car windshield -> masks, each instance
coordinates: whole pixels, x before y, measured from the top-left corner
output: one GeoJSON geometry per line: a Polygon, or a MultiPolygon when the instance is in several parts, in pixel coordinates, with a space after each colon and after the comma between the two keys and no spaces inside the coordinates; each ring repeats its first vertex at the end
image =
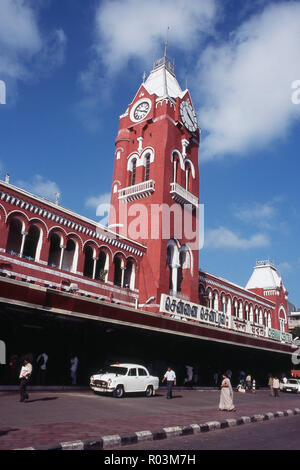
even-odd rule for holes
{"type": "Polygon", "coordinates": [[[126,375],[128,370],[128,369],[124,367],[114,366],[106,366],[105,368],[101,369],[99,373],[102,374],[112,374],[110,373],[121,375],[126,375]]]}
{"type": "Polygon", "coordinates": [[[292,384],[298,384],[298,381],[296,380],[290,379],[290,381],[289,379],[287,383],[292,384]]]}

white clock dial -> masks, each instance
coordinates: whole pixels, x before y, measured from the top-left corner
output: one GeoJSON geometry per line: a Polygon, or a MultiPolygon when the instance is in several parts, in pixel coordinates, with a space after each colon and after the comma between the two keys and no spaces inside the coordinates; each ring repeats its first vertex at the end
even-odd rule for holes
{"type": "Polygon", "coordinates": [[[137,122],[141,121],[146,118],[146,117],[149,113],[151,108],[151,101],[147,99],[143,99],[138,102],[135,105],[132,109],[130,114],[130,118],[133,122],[137,122]]]}
{"type": "Polygon", "coordinates": [[[185,101],[181,103],[180,108],[180,112],[183,123],[186,128],[191,132],[195,132],[198,128],[197,116],[193,108],[190,104],[189,102],[185,101]]]}

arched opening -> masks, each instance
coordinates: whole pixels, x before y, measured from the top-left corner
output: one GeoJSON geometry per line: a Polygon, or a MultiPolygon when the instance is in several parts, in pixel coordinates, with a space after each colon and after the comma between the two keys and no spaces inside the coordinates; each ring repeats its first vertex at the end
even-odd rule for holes
{"type": "Polygon", "coordinates": [[[117,256],[114,260],[114,285],[121,287],[122,287],[123,279],[123,265],[122,260],[121,258],[117,256]]]}
{"type": "Polygon", "coordinates": [[[90,278],[93,278],[94,266],[94,251],[92,247],[88,245],[84,249],[84,253],[85,259],[84,266],[83,275],[90,278]]]}
{"type": "Polygon", "coordinates": [[[150,154],[147,154],[145,158],[145,168],[144,177],[144,181],[149,181],[150,177],[150,154]]]}
{"type": "Polygon", "coordinates": [[[173,154],[173,183],[178,183],[179,176],[179,172],[180,164],[179,157],[175,154],[173,154]]]}
{"type": "Polygon", "coordinates": [[[61,236],[56,233],[52,233],[50,239],[50,244],[48,260],[48,265],[54,267],[59,268],[60,264],[61,252],[61,236]]]}
{"type": "Polygon", "coordinates": [[[238,315],[238,303],[237,299],[234,299],[234,305],[233,303],[234,307],[234,317],[236,317],[237,319],[238,315]]]}
{"type": "Polygon", "coordinates": [[[108,270],[108,254],[103,250],[101,250],[96,265],[96,274],[95,278],[104,282],[106,282],[107,278],[108,270]]]}
{"type": "Polygon", "coordinates": [[[23,253],[23,257],[33,260],[37,260],[38,245],[40,240],[41,234],[41,229],[35,225],[31,225],[28,231],[25,241],[23,253]]]}
{"type": "Polygon", "coordinates": [[[216,292],[214,292],[213,305],[213,309],[216,311],[220,310],[219,309],[219,300],[218,293],[216,292]]]}
{"type": "Polygon", "coordinates": [[[131,178],[130,185],[132,186],[136,184],[136,172],[137,164],[137,160],[135,157],[132,161],[131,166],[131,178]]]}
{"type": "Polygon", "coordinates": [[[76,261],[75,257],[77,245],[73,239],[68,239],[67,242],[66,246],[64,250],[62,265],[61,269],[72,272],[74,272],[76,268],[76,261]]]}
{"type": "Polygon", "coordinates": [[[186,191],[190,191],[191,179],[191,168],[189,163],[186,163],[185,168],[185,187],[186,191]]]}
{"type": "Polygon", "coordinates": [[[134,289],[135,278],[134,280],[135,274],[135,266],[133,262],[129,260],[128,262],[127,260],[126,268],[124,274],[124,287],[132,290],[134,289]]]}
{"type": "Polygon", "coordinates": [[[6,252],[15,255],[19,256],[21,251],[23,235],[22,234],[23,228],[23,224],[21,220],[17,218],[12,218],[9,223],[9,231],[6,248],[6,252]]]}
{"type": "Polygon", "coordinates": [[[167,264],[169,268],[169,289],[172,293],[176,293],[178,290],[178,285],[180,288],[182,279],[178,282],[178,278],[181,278],[180,273],[178,273],[178,268],[180,267],[179,258],[179,254],[177,246],[174,240],[172,239],[173,240],[169,240],[167,247],[167,264]]]}

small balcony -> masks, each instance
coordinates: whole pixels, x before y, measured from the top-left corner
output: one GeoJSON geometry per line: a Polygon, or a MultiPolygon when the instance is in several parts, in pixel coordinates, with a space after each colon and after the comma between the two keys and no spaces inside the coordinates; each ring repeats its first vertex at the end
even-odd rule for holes
{"type": "Polygon", "coordinates": [[[172,194],[172,198],[178,203],[181,205],[191,204],[194,208],[198,206],[198,198],[185,189],[183,187],[176,183],[171,183],[171,189],[170,193],[172,194]]]}
{"type": "Polygon", "coordinates": [[[130,202],[136,200],[146,197],[151,196],[155,190],[155,183],[153,180],[149,180],[120,190],[118,192],[118,198],[126,202],[130,202]]]}

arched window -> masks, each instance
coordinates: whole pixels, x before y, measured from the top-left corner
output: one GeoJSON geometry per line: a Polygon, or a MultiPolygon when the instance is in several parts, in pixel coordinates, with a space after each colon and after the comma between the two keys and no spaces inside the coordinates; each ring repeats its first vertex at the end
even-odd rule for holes
{"type": "Polygon", "coordinates": [[[249,321],[249,306],[246,302],[245,307],[245,320],[248,321],[249,321]]]}
{"type": "Polygon", "coordinates": [[[255,315],[254,322],[257,323],[258,323],[258,307],[255,307],[255,315]]]}
{"type": "Polygon", "coordinates": [[[136,184],[136,174],[137,160],[135,157],[132,161],[132,168],[131,172],[132,170],[131,177],[131,184],[132,186],[136,184]]]}
{"type": "Polygon", "coordinates": [[[238,314],[239,319],[243,320],[243,303],[240,299],[239,303],[239,307],[238,314]]]}
{"type": "Polygon", "coordinates": [[[108,266],[109,262],[108,255],[104,250],[101,250],[97,261],[96,268],[96,276],[95,274],[96,279],[106,282],[107,278],[108,270],[108,266]]]}
{"type": "Polygon", "coordinates": [[[70,239],[69,239],[64,250],[63,260],[61,269],[68,271],[74,272],[76,269],[76,264],[77,266],[76,259],[76,250],[77,246],[74,240],[70,239]]]}
{"type": "Polygon", "coordinates": [[[234,315],[237,319],[238,315],[238,303],[237,299],[234,299],[234,315]]]}
{"type": "Polygon", "coordinates": [[[191,168],[189,163],[188,162],[185,166],[185,187],[186,191],[190,191],[190,182],[191,168]]]}
{"type": "Polygon", "coordinates": [[[147,154],[145,158],[145,168],[144,181],[149,181],[150,177],[150,154],[147,154]]]}
{"type": "Polygon", "coordinates": [[[118,256],[116,256],[114,260],[114,285],[121,287],[122,287],[123,283],[123,264],[122,259],[118,256]]]}
{"type": "Polygon", "coordinates": [[[92,247],[90,246],[86,246],[84,249],[84,254],[85,258],[83,275],[90,278],[93,278],[94,268],[94,251],[92,247]]]}
{"type": "Polygon", "coordinates": [[[12,254],[16,255],[20,255],[22,244],[23,235],[22,234],[23,228],[23,224],[21,220],[17,218],[12,218],[9,223],[9,231],[6,248],[6,252],[12,254]]]}
{"type": "MultiPolygon", "coordinates": [[[[178,277],[179,257],[179,253],[178,248],[175,241],[172,239],[168,241],[167,250],[167,264],[169,268],[169,289],[174,293],[176,293],[178,289],[178,277]]],[[[181,287],[181,280],[179,283],[181,287]]]]}
{"type": "Polygon", "coordinates": [[[28,258],[34,260],[36,260],[38,256],[38,247],[41,235],[42,235],[41,229],[35,225],[31,225],[28,231],[28,233],[25,240],[23,253],[23,257],[28,258]]]}
{"type": "Polygon", "coordinates": [[[55,232],[51,234],[50,241],[50,246],[48,260],[48,265],[50,266],[59,268],[60,267],[61,253],[61,237],[55,232]]]}
{"type": "Polygon", "coordinates": [[[213,309],[217,311],[219,310],[219,301],[218,294],[216,291],[214,294],[213,309]]]}
{"type": "Polygon", "coordinates": [[[227,301],[227,314],[231,315],[232,309],[231,299],[230,296],[228,296],[227,301]]]}
{"type": "Polygon", "coordinates": [[[173,165],[173,183],[177,183],[178,181],[178,169],[180,165],[179,160],[177,156],[174,156],[173,165]]]}
{"type": "Polygon", "coordinates": [[[124,287],[133,290],[135,287],[135,265],[133,261],[129,260],[128,259],[126,266],[126,268],[124,274],[124,287]]]}
{"type": "Polygon", "coordinates": [[[249,312],[250,312],[249,316],[249,320],[252,324],[253,323],[254,317],[253,311],[253,307],[254,306],[250,305],[250,309],[249,312]]]}

